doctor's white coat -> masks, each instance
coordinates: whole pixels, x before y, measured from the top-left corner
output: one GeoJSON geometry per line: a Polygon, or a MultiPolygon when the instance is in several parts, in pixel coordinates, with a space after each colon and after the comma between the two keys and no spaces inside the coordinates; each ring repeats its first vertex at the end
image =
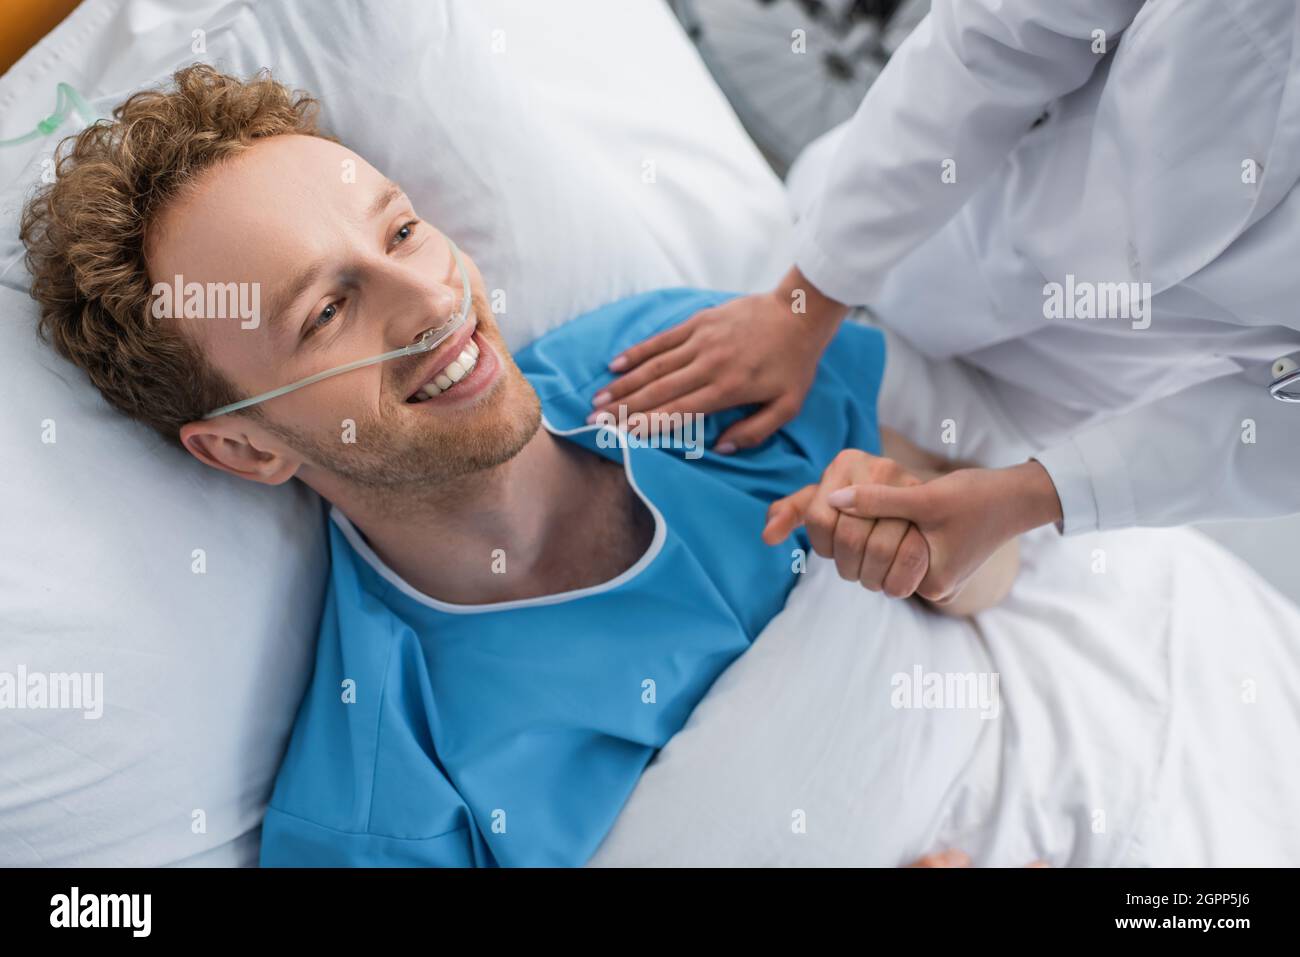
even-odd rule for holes
{"type": "Polygon", "coordinates": [[[1025,398],[1014,411],[1030,436],[1071,420],[1069,436],[1034,455],[1051,474],[1063,504],[1065,533],[1132,525],[1168,525],[1216,518],[1269,516],[1300,512],[1300,407],[1268,396],[1269,367],[1279,356],[1300,352],[1300,42],[1300,3],[1282,0],[935,0],[932,13],[900,48],[853,118],[831,137],[838,141],[822,182],[796,224],[796,263],[814,285],[840,302],[870,305],[884,322],[930,356],[960,356],[1025,398]]]}

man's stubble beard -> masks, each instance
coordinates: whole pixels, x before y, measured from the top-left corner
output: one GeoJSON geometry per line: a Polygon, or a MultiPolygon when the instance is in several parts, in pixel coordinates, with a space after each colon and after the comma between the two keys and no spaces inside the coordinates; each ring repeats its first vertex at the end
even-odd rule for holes
{"type": "MultiPolygon", "coordinates": [[[[474,409],[458,426],[438,422],[438,411],[403,417],[395,415],[357,419],[354,442],[344,442],[343,431],[328,436],[304,432],[270,421],[263,423],[315,468],[335,474],[378,511],[394,512],[423,503],[437,505],[454,496],[465,482],[514,458],[535,435],[541,423],[540,403],[533,387],[522,375],[498,333],[487,337],[500,363],[497,381],[474,409]],[[419,420],[427,414],[427,425],[419,420]]],[[[498,331],[487,306],[477,296],[472,300],[480,330],[498,331]]]]}

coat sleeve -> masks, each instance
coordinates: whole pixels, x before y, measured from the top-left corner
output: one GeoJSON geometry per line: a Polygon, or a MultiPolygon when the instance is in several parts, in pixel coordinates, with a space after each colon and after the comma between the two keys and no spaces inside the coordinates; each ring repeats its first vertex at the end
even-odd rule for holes
{"type": "Polygon", "coordinates": [[[1145,0],[935,0],[930,14],[898,49],[849,122],[821,190],[796,226],[796,266],[824,294],[850,305],[865,305],[875,298],[889,269],[952,217],[1054,100],[1084,85],[1106,52],[1111,50],[1145,0]]]}
{"type": "Polygon", "coordinates": [[[1254,370],[1210,380],[1075,434],[1069,441],[1035,456],[1051,476],[1061,500],[1063,514],[1062,531],[1069,534],[1131,526],[1169,526],[1224,519],[1276,517],[1300,511],[1300,406],[1274,400],[1267,392],[1265,378],[1254,370]]]}

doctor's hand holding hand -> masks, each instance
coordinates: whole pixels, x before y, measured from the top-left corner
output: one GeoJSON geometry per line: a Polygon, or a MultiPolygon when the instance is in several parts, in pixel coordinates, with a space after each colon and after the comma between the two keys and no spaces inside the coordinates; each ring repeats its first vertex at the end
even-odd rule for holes
{"type": "Polygon", "coordinates": [[[911,522],[894,517],[853,516],[834,506],[834,497],[846,488],[890,488],[900,490],[921,487],[922,481],[894,460],[851,449],[839,453],[824,472],[820,483],[807,486],[771,504],[762,538],[770,546],[785,540],[797,526],[805,525],[812,550],[822,557],[833,559],[841,579],[856,581],[871,591],[884,591],[888,596],[903,598],[914,594],[926,575],[930,560],[926,541],[911,522]]]}
{"type": "Polygon", "coordinates": [[[946,615],[966,616],[997,604],[1009,590],[1019,569],[1018,535],[1061,518],[1059,499],[1049,475],[1035,460],[1002,470],[966,467],[940,474],[938,462],[924,463],[915,450],[884,429],[884,445],[910,462],[906,468],[896,460],[853,449],[842,451],[827,468],[819,485],[810,485],[772,504],[762,539],[776,545],[800,524],[807,527],[810,545],[818,555],[834,559],[840,576],[893,597],[921,596],[946,615]]]}
{"type": "Polygon", "coordinates": [[[798,414],[813,380],[821,354],[834,335],[848,307],[822,294],[794,267],[774,291],[737,298],[716,307],[700,311],[685,322],[649,338],[616,357],[608,368],[622,375],[595,397],[589,423],[603,410],[617,414],[618,406],[624,405],[629,413],[709,413],[746,404],[759,404],[761,408],[722,433],[713,448],[722,454],[759,444],[798,414]]]}
{"type": "MultiPolygon", "coordinates": [[[[1039,526],[1062,521],[1060,500],[1049,474],[1038,461],[1031,460],[1008,468],[960,468],[921,484],[900,487],[880,482],[858,483],[842,487],[825,499],[843,517],[905,520],[911,522],[927,543],[928,567],[915,593],[941,607],[954,602],[975,577],[988,562],[1013,544],[1018,536],[1039,526]]],[[[981,600],[981,608],[997,602],[1011,585],[1010,581],[983,582],[979,590],[993,588],[993,601],[981,600]]]]}

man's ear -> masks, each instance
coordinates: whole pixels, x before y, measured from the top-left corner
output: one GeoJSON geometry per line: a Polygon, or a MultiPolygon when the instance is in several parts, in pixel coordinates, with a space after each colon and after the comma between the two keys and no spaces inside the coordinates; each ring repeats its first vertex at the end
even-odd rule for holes
{"type": "Polygon", "coordinates": [[[187,423],[180,428],[179,437],[185,448],[198,460],[209,466],[243,479],[270,485],[279,485],[293,478],[302,464],[302,458],[266,436],[258,429],[252,429],[242,420],[225,417],[209,421],[203,420],[187,423]]]}

